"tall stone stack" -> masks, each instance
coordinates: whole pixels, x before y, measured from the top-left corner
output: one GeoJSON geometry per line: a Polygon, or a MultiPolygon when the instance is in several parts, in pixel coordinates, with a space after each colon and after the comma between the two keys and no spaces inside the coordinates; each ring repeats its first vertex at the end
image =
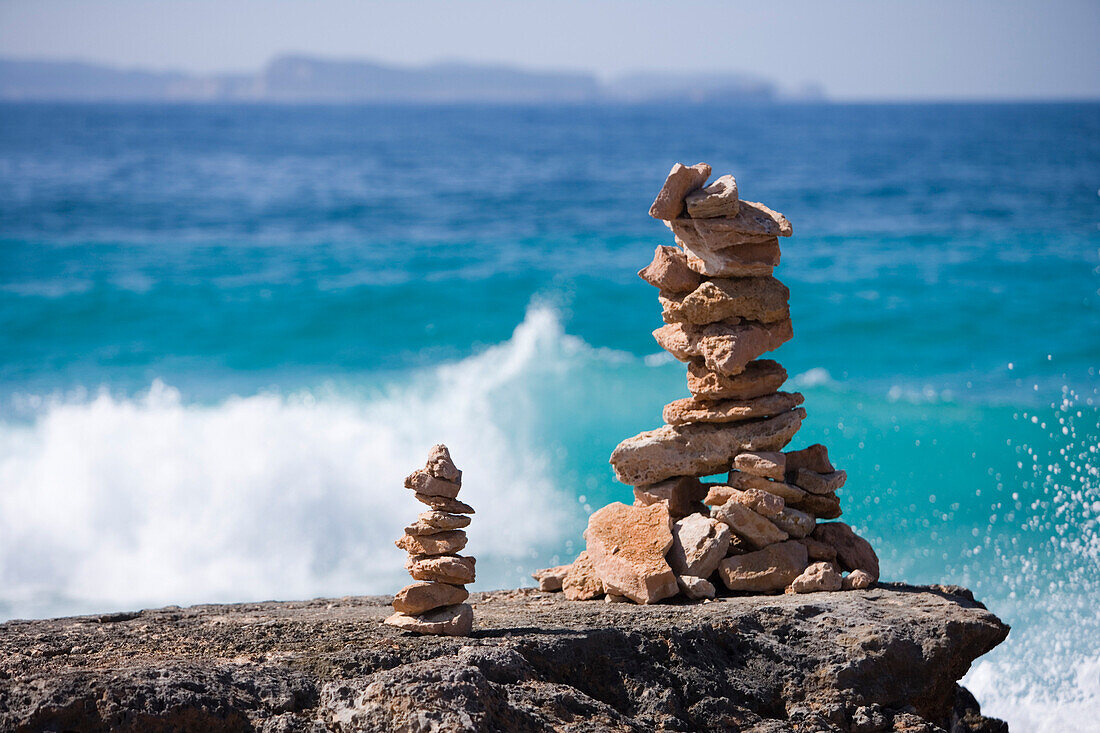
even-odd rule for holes
{"type": "Polygon", "coordinates": [[[573,564],[536,573],[541,588],[561,587],[571,599],[622,598],[648,604],[682,593],[692,598],[714,597],[716,579],[732,592],[804,592],[866,587],[879,578],[878,560],[871,546],[841,522],[818,523],[841,516],[838,492],[847,476],[833,467],[823,444],[783,453],[805,419],[802,394],[780,390],[788,375],[777,361],[761,358],[793,337],[786,286],[771,275],[780,261],[779,238],[793,234],[787,218],[762,204],[739,200],[737,181],[727,174],[706,185],[711,169],[703,164],[674,166],[649,212],[673,230],[676,246],[658,246],[652,262],[638,274],[658,289],[665,325],[653,332],[659,345],[688,366],[687,385],[691,396],[665,405],[663,426],[622,441],[609,459],[619,480],[633,487],[634,506],[614,502],[591,515],[585,535],[587,547],[573,564]],[[699,479],[725,473],[725,481],[705,483],[699,479]]]}
{"type": "Polygon", "coordinates": [[[407,586],[395,595],[393,605],[395,612],[384,622],[399,628],[424,634],[466,636],[471,632],[473,616],[471,605],[464,603],[470,595],[463,585],[475,580],[475,558],[457,555],[467,544],[467,536],[463,528],[469,525],[474,508],[456,499],[461,488],[462,472],[454,465],[446,445],[436,445],[431,450],[425,468],[417,470],[405,479],[405,487],[413,490],[416,499],[429,506],[430,510],[420,514],[416,522],[406,527],[404,534],[395,544],[410,554],[405,566],[416,582],[407,586]]]}

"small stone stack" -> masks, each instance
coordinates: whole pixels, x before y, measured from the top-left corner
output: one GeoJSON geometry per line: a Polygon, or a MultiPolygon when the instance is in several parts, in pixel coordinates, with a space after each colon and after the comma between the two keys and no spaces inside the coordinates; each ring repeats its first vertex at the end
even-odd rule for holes
{"type": "Polygon", "coordinates": [[[780,391],[788,375],[777,361],[759,358],[793,338],[787,287],[771,275],[780,260],[779,238],[793,234],[788,219],[764,205],[740,200],[736,179],[726,174],[707,186],[711,167],[675,165],[649,211],[673,231],[677,247],[661,246],[639,276],[658,289],[665,325],[653,332],[659,345],[688,366],[687,384],[691,397],[670,402],[662,412],[666,425],[625,440],[612,452],[611,461],[618,479],[634,488],[634,506],[614,503],[592,514],[585,534],[586,548],[572,565],[535,573],[541,589],[561,588],[571,598],[621,597],[647,604],[682,593],[693,599],[715,596],[714,576],[732,592],[804,592],[865,587],[878,579],[878,560],[869,544],[841,522],[818,524],[818,519],[836,519],[842,513],[836,491],[845,484],[846,472],[835,470],[823,445],[783,453],[806,417],[801,393],[780,391]],[[701,478],[729,472],[723,483],[702,483],[701,478]]]}
{"type": "Polygon", "coordinates": [[[414,490],[416,499],[429,506],[431,510],[420,514],[416,522],[406,527],[404,536],[394,543],[410,554],[405,566],[416,582],[404,588],[395,595],[393,605],[396,612],[386,619],[386,623],[405,630],[434,635],[466,636],[471,632],[473,616],[471,605],[464,603],[469,595],[464,585],[475,580],[475,558],[457,555],[467,544],[467,537],[462,528],[469,525],[473,508],[457,499],[461,486],[462,473],[454,464],[445,445],[436,445],[431,450],[425,468],[416,471],[405,479],[405,487],[414,490]]]}

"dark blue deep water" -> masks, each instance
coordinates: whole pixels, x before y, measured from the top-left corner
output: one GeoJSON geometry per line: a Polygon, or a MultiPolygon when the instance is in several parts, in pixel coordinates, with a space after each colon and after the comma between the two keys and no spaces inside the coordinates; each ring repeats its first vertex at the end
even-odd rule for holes
{"type": "Polygon", "coordinates": [[[743,198],[783,211],[795,226],[776,274],[789,285],[796,338],[777,352],[810,415],[794,447],[822,440],[850,478],[843,492],[845,518],[877,545],[886,579],[964,584],[1014,627],[1008,641],[976,666],[967,681],[990,713],[1008,718],[1016,730],[1085,730],[1100,709],[1100,418],[1100,105],[754,106],[750,107],[360,108],[0,105],[0,617],[33,616],[159,604],[391,592],[402,583],[402,553],[390,543],[418,510],[400,483],[433,442],[447,442],[466,475],[465,498],[477,507],[469,550],[479,558],[478,589],[524,584],[531,569],[572,559],[589,510],[631,494],[614,480],[606,459],[619,440],[659,424],[662,404],[686,394],[682,366],[661,356],[649,332],[661,324],[655,292],[634,274],[671,235],[646,212],[671,163],[704,161],[737,177],[743,198]]]}

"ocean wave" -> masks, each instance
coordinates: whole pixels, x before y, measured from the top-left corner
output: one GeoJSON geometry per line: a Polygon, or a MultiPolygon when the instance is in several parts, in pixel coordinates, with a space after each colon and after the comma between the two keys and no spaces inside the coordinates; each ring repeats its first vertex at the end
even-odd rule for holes
{"type": "Polygon", "coordinates": [[[533,306],[509,340],[466,359],[414,374],[406,383],[377,386],[367,398],[332,388],[230,397],[214,404],[188,404],[174,388],[158,380],[140,395],[120,396],[104,391],[27,401],[39,407],[29,422],[0,423],[0,594],[0,616],[32,616],[146,605],[391,592],[405,582],[402,553],[391,543],[421,508],[402,485],[404,476],[422,464],[431,443],[448,443],[465,476],[462,498],[478,509],[470,529],[469,552],[479,558],[479,588],[516,583],[540,549],[560,547],[581,511],[575,499],[554,483],[545,446],[522,427],[533,405],[530,386],[572,369],[572,362],[607,357],[564,332],[555,311],[533,306]]]}

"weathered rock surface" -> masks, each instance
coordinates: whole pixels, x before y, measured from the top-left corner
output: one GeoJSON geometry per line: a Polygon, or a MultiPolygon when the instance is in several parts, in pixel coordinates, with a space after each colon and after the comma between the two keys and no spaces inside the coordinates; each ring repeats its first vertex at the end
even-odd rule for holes
{"type": "Polygon", "coordinates": [[[826,446],[819,444],[814,444],[804,449],[786,452],[786,469],[788,473],[796,473],[800,468],[821,473],[829,473],[835,470],[829,459],[826,446]]]}
{"type": "Polygon", "coordinates": [[[738,277],[771,275],[775,267],[780,264],[781,252],[777,238],[769,239],[765,241],[733,246],[720,250],[713,250],[698,246],[694,247],[677,238],[678,242],[685,253],[688,266],[693,270],[708,277],[738,277]]]}
{"type": "Polygon", "coordinates": [[[682,426],[666,426],[639,434],[620,443],[613,452],[610,461],[620,482],[632,486],[652,484],[674,476],[708,476],[724,470],[731,464],[735,455],[745,451],[776,451],[784,447],[798,430],[805,415],[803,408],[796,409],[768,419],[727,425],[702,423],[682,426]]]}
{"type": "Polygon", "coordinates": [[[419,514],[416,522],[405,529],[408,534],[433,534],[438,532],[464,528],[470,524],[471,518],[466,516],[437,511],[430,511],[419,514]],[[413,528],[417,531],[408,531],[413,528]]]}
{"type": "Polygon", "coordinates": [[[667,562],[677,576],[694,576],[705,579],[714,573],[719,563],[726,555],[730,540],[730,528],[722,522],[700,514],[692,514],[676,522],[673,528],[673,543],[667,555],[667,562]]]}
{"type": "Polygon", "coordinates": [[[743,540],[753,549],[760,549],[772,544],[788,539],[788,534],[776,526],[773,522],[735,500],[731,500],[725,504],[712,508],[712,517],[728,525],[733,534],[743,540]]]}
{"type": "Polygon", "coordinates": [[[707,579],[694,576],[681,575],[676,577],[678,585],[682,593],[689,599],[695,600],[712,599],[716,596],[716,589],[707,579]]]}
{"type": "Polygon", "coordinates": [[[475,558],[452,555],[438,555],[436,556],[413,556],[406,559],[405,568],[415,580],[432,581],[461,585],[475,582],[475,558]]]}
{"type": "Polygon", "coordinates": [[[878,558],[869,542],[856,534],[849,525],[841,522],[830,522],[817,525],[813,532],[813,538],[831,546],[836,550],[838,563],[846,571],[862,570],[868,574],[874,582],[878,580],[880,571],[878,558]]]}
{"type": "Polygon", "coordinates": [[[463,603],[469,596],[468,591],[462,587],[445,583],[420,581],[407,586],[394,595],[393,608],[400,613],[412,615],[420,614],[433,609],[463,603]]]}
{"type": "Polygon", "coordinates": [[[471,506],[457,499],[425,494],[417,492],[413,494],[417,500],[429,506],[434,510],[438,512],[454,514],[474,514],[475,512],[471,506]]]}
{"type": "Polygon", "coordinates": [[[467,534],[461,530],[452,530],[434,534],[417,536],[405,535],[395,542],[396,546],[415,556],[452,555],[462,550],[467,544],[467,534]]]}
{"type": "Polygon", "coordinates": [[[647,506],[662,501],[666,503],[673,518],[680,518],[704,510],[702,500],[706,495],[707,487],[695,477],[678,477],[664,480],[655,484],[634,487],[634,496],[637,504],[647,506]]]}
{"type": "Polygon", "coordinates": [[[839,498],[834,494],[818,495],[806,493],[801,499],[793,503],[799,508],[813,515],[819,519],[834,519],[840,517],[842,513],[839,498]]]}
{"type": "Polygon", "coordinates": [[[598,575],[587,550],[581,552],[570,566],[562,583],[562,588],[565,598],[574,601],[585,601],[597,598],[605,593],[605,588],[602,581],[598,575]]]}
{"type": "Polygon", "coordinates": [[[796,578],[792,582],[790,588],[795,593],[828,592],[839,591],[842,586],[842,577],[829,562],[816,562],[811,564],[796,578]]]}
{"type": "Polygon", "coordinates": [[[563,582],[571,566],[572,565],[562,565],[554,567],[538,570],[532,573],[532,578],[537,582],[539,590],[548,592],[557,591],[561,591],[563,587],[563,582]]]}
{"type": "Polygon", "coordinates": [[[411,616],[401,612],[395,613],[385,619],[385,623],[403,630],[423,634],[458,636],[466,636],[471,632],[473,619],[472,608],[468,603],[434,609],[416,616],[411,616]]]}
{"type": "Polygon", "coordinates": [[[786,507],[770,519],[775,525],[793,538],[799,539],[807,537],[813,532],[815,525],[815,517],[794,507],[786,507]]]}
{"type": "Polygon", "coordinates": [[[478,625],[467,638],[413,636],[381,623],[389,612],[389,596],[179,608],[43,621],[16,621],[0,625],[0,730],[259,731],[293,733],[332,731],[448,730],[452,731],[657,730],[851,731],[861,711],[874,710],[889,726],[895,715],[911,715],[953,733],[987,730],[972,697],[955,685],[975,659],[1001,642],[1009,630],[962,589],[890,585],[847,593],[724,598],[708,603],[653,605],[577,603],[533,590],[472,594],[478,625]]]}
{"type": "Polygon", "coordinates": [[[666,323],[708,324],[735,317],[763,323],[778,322],[789,318],[789,289],[775,278],[769,277],[724,278],[704,281],[687,294],[661,293],[659,300],[663,308],[662,317],[666,323]]]}
{"type": "Polygon", "coordinates": [[[457,496],[461,488],[460,484],[455,482],[441,479],[431,475],[426,469],[419,469],[406,478],[404,484],[406,488],[412,489],[419,494],[453,499],[457,496]]]}
{"type": "Polygon", "coordinates": [[[585,534],[586,550],[597,575],[608,592],[625,596],[640,604],[649,604],[675,595],[677,591],[676,579],[664,556],[673,544],[671,517],[666,504],[661,503],[640,507],[614,502],[591,514],[585,534]]]}
{"type": "Polygon", "coordinates": [[[723,175],[710,184],[687,195],[684,201],[686,211],[688,216],[694,218],[735,217],[739,212],[740,205],[737,184],[733,175],[723,175]]]}
{"type": "Polygon", "coordinates": [[[437,444],[430,450],[425,469],[433,476],[448,481],[461,484],[462,473],[454,463],[447,447],[442,444],[437,444]]]}
{"type": "Polygon", "coordinates": [[[670,227],[678,239],[693,247],[704,247],[711,250],[720,250],[745,244],[758,242],[766,238],[789,237],[793,230],[785,216],[760,203],[739,200],[738,212],[735,216],[719,218],[676,218],[668,221],[670,227]]]}
{"type": "Polygon", "coordinates": [[[843,578],[842,587],[846,590],[858,590],[865,589],[871,586],[875,581],[870,574],[862,570],[855,570],[843,578]]]}
{"type": "Polygon", "coordinates": [[[684,198],[690,193],[702,187],[711,174],[711,167],[703,162],[690,167],[677,163],[672,168],[649,211],[650,216],[658,219],[669,220],[679,217],[684,209],[684,198]]]}
{"type": "Polygon", "coordinates": [[[770,518],[775,516],[784,509],[785,501],[779,496],[752,488],[743,490],[726,484],[710,484],[704,503],[710,506],[720,506],[730,501],[735,501],[751,509],[762,516],[770,518]]]}
{"type": "Polygon", "coordinates": [[[729,376],[735,376],[744,371],[748,363],[765,353],[778,348],[794,336],[790,319],[771,324],[743,323],[731,320],[700,326],[675,323],[666,325],[653,332],[654,338],[660,346],[681,361],[689,362],[696,357],[701,358],[708,369],[729,376]]]}
{"type": "Polygon", "coordinates": [[[842,470],[835,471],[828,473],[820,473],[801,468],[793,473],[793,477],[789,478],[791,482],[811,493],[821,495],[833,493],[838,489],[843,487],[846,481],[846,472],[842,470]]]}
{"type": "Polygon", "coordinates": [[[785,455],[780,452],[745,452],[735,457],[733,467],[740,472],[760,477],[779,480],[783,480],[785,475],[785,455]]]}
{"type": "Polygon", "coordinates": [[[652,262],[644,268],[638,272],[639,277],[664,292],[672,294],[690,292],[696,289],[702,281],[702,276],[688,266],[685,254],[675,247],[663,245],[657,247],[652,262]]]}
{"type": "Polygon", "coordinates": [[[775,481],[739,471],[730,471],[727,477],[727,484],[742,490],[755,489],[776,495],[783,499],[786,504],[800,504],[809,495],[804,490],[781,481],[775,481]]]}
{"type": "Polygon", "coordinates": [[[707,369],[702,359],[694,359],[689,363],[687,381],[689,391],[698,399],[712,400],[731,399],[749,399],[777,392],[787,378],[787,371],[775,360],[757,360],[749,362],[740,374],[733,376],[722,375],[707,369]]]}
{"type": "Polygon", "coordinates": [[[795,541],[787,541],[770,545],[760,550],[727,558],[719,564],[719,574],[727,588],[734,591],[761,592],[778,592],[783,590],[806,569],[808,562],[807,552],[804,546],[795,541]]]}
{"type": "Polygon", "coordinates": [[[803,395],[799,393],[780,392],[747,400],[723,400],[717,401],[699,400],[695,398],[683,398],[668,404],[663,410],[663,418],[668,425],[683,425],[693,423],[728,423],[775,416],[801,405],[804,401],[803,395]]]}

